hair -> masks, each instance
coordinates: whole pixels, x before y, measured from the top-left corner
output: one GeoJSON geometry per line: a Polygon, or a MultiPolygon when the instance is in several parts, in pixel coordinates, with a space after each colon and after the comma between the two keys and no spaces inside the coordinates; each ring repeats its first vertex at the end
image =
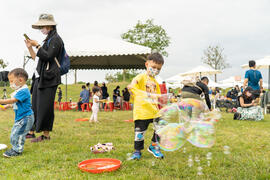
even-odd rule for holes
{"type": "Polygon", "coordinates": [[[93,90],[93,93],[99,92],[101,90],[97,87],[93,87],[92,92],[93,90]]]}
{"type": "Polygon", "coordinates": [[[120,86],[117,86],[116,89],[120,88],[120,86]]]}
{"type": "Polygon", "coordinates": [[[13,75],[18,78],[20,77],[24,79],[26,82],[28,79],[28,74],[24,69],[20,68],[15,68],[17,69],[13,69],[13,70],[9,72],[8,76],[13,75]]]}
{"type": "Polygon", "coordinates": [[[256,63],[254,60],[250,60],[249,63],[249,67],[255,67],[256,63]]]}
{"type": "Polygon", "coordinates": [[[243,98],[250,99],[248,98],[252,98],[247,96],[246,95],[247,91],[248,92],[252,93],[253,89],[251,87],[247,87],[244,91],[243,94],[243,98]]]}
{"type": "Polygon", "coordinates": [[[201,81],[205,81],[209,82],[209,81],[208,77],[205,76],[201,78],[201,81]]]}
{"type": "Polygon", "coordinates": [[[82,85],[82,89],[86,89],[86,86],[84,85],[82,85]]]}
{"type": "Polygon", "coordinates": [[[163,65],[164,64],[164,60],[161,54],[157,52],[156,53],[152,53],[147,56],[147,61],[152,61],[157,64],[162,64],[163,65]]]}
{"type": "Polygon", "coordinates": [[[86,86],[89,86],[90,85],[89,81],[87,84],[86,82],[86,86]]]}
{"type": "Polygon", "coordinates": [[[98,86],[98,81],[94,81],[94,86],[98,86]]]}

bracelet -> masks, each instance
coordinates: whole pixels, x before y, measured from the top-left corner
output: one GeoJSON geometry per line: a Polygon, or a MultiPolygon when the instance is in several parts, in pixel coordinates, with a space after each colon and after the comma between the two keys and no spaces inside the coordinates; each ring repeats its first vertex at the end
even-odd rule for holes
{"type": "Polygon", "coordinates": [[[39,43],[36,47],[37,50],[40,46],[39,43]]]}

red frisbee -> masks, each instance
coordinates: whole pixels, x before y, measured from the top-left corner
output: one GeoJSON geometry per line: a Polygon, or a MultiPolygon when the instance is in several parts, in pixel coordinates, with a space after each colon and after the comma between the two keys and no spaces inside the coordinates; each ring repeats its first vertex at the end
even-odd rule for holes
{"type": "Polygon", "coordinates": [[[126,122],[133,122],[133,119],[128,119],[130,120],[123,120],[126,122]]]}
{"type": "Polygon", "coordinates": [[[89,118],[77,118],[79,119],[75,119],[75,121],[89,121],[89,118]]]}
{"type": "Polygon", "coordinates": [[[85,160],[79,163],[78,166],[81,170],[86,172],[95,173],[109,172],[114,171],[120,168],[122,162],[120,160],[108,158],[96,158],[98,159],[93,159],[85,160]]]}

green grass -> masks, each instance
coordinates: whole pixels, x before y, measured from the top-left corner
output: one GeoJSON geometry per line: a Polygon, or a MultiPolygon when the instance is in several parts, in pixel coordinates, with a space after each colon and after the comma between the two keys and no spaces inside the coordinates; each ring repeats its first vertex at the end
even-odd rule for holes
{"type": "MultiPolygon", "coordinates": [[[[89,117],[91,113],[83,112],[62,112],[56,111],[56,115],[54,129],[51,135],[51,141],[36,144],[30,143],[28,139],[22,156],[9,159],[0,156],[0,179],[108,179],[270,179],[269,155],[270,121],[270,115],[266,116],[264,120],[260,122],[242,121],[236,121],[232,120],[232,114],[223,114],[223,118],[216,124],[216,143],[212,148],[206,149],[198,148],[187,143],[183,146],[187,149],[185,154],[182,149],[172,152],[164,152],[165,159],[161,160],[156,159],[144,149],[141,161],[126,161],[126,154],[133,151],[133,123],[123,121],[132,118],[132,111],[99,112],[99,119],[100,123],[91,125],[87,122],[75,122],[75,118],[82,118],[89,117]],[[82,161],[91,158],[116,158],[122,161],[122,166],[118,171],[100,174],[93,174],[82,172],[78,169],[77,164],[82,161]],[[92,154],[88,148],[96,143],[113,142],[116,149],[112,152],[101,154],[92,154]],[[187,162],[189,155],[200,156],[201,163],[204,175],[198,176],[196,166],[189,168],[187,162]],[[213,153],[210,167],[207,166],[206,155],[208,151],[213,153]],[[227,144],[231,150],[231,154],[227,155],[223,154],[223,148],[227,144]]],[[[9,145],[9,137],[13,122],[13,110],[1,111],[0,118],[0,142],[9,145]]],[[[148,147],[152,133],[152,127],[151,125],[146,134],[146,139],[145,146],[148,147]]]]}

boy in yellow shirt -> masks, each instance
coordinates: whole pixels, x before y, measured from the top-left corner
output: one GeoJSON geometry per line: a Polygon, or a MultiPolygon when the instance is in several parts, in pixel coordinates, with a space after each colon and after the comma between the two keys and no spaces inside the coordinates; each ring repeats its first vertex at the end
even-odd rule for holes
{"type": "MultiPolygon", "coordinates": [[[[128,89],[130,90],[133,97],[134,105],[133,113],[133,117],[135,125],[135,136],[134,147],[135,151],[132,156],[132,159],[140,159],[141,155],[141,150],[144,149],[144,135],[150,123],[154,123],[154,124],[158,122],[160,117],[159,113],[158,102],[158,98],[160,95],[160,88],[158,83],[155,79],[155,76],[158,75],[164,63],[163,57],[158,53],[153,53],[148,56],[145,64],[146,68],[146,72],[138,75],[133,79],[130,85],[128,85],[128,89]]],[[[148,151],[158,158],[163,158],[163,154],[160,151],[160,149],[156,142],[158,138],[154,131],[152,139],[152,144],[149,146],[148,151]]]]}

